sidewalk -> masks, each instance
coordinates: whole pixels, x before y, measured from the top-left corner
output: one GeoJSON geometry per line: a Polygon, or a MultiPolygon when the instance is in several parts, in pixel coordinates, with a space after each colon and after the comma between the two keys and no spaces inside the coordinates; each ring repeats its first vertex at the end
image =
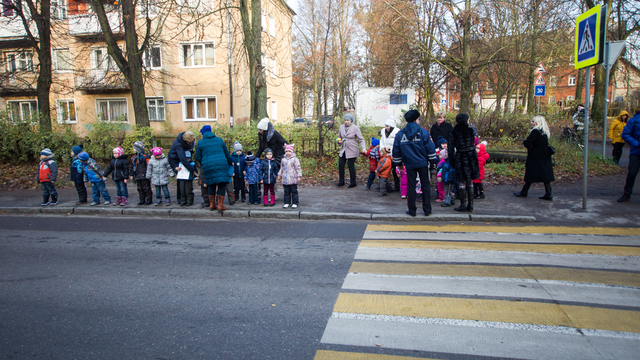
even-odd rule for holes
{"type": "MultiPolygon", "coordinates": [[[[428,222],[472,221],[483,222],[532,222],[581,226],[640,226],[640,195],[634,195],[628,203],[617,203],[616,199],[621,195],[626,174],[589,179],[589,197],[587,211],[582,211],[582,182],[553,184],[554,201],[550,202],[538,199],[544,193],[543,184],[533,184],[528,198],[515,198],[512,193],[519,190],[519,186],[505,185],[485,185],[486,200],[475,200],[473,214],[455,212],[452,207],[443,208],[432,200],[432,215],[428,217],[422,216],[421,203],[417,203],[418,209],[416,218],[406,215],[406,200],[400,198],[399,192],[390,193],[387,197],[378,197],[378,190],[366,191],[364,184],[352,189],[345,188],[306,186],[299,187],[300,205],[298,209],[282,209],[282,188],[279,186],[279,200],[273,208],[239,202],[232,206],[225,204],[228,210],[224,212],[223,217],[299,219],[322,220],[329,219],[346,220],[353,219],[358,220],[428,222]]],[[[135,185],[129,185],[130,205],[126,206],[75,206],[77,195],[74,189],[59,189],[59,205],[41,207],[41,190],[9,191],[0,191],[0,214],[24,214],[47,213],[82,215],[118,215],[208,218],[222,216],[217,212],[199,207],[202,201],[199,188],[194,189],[196,197],[194,206],[182,208],[175,204],[175,185],[170,185],[173,206],[137,206],[137,195],[135,185]]],[[[107,187],[112,197],[115,198],[115,188],[113,182],[109,180],[107,187]]],[[[89,202],[91,193],[89,188],[89,202]]]]}

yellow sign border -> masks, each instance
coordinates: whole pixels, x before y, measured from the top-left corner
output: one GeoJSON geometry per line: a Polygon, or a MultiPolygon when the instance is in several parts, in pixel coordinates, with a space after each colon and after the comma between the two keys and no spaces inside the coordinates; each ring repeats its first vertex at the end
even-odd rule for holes
{"type": "Polygon", "coordinates": [[[602,5],[598,5],[578,16],[576,19],[575,29],[574,52],[575,69],[579,69],[600,63],[602,49],[600,48],[601,40],[601,35],[602,11],[607,8],[602,5]],[[596,20],[595,39],[594,37],[595,53],[597,55],[592,58],[578,62],[578,54],[579,24],[584,20],[594,15],[597,14],[596,20]]]}

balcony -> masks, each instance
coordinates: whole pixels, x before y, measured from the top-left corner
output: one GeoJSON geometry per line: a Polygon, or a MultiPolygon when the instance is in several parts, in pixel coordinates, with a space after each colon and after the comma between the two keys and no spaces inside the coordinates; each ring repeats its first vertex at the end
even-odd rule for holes
{"type": "Polygon", "coordinates": [[[92,69],[93,70],[86,70],[80,73],[76,78],[76,89],[82,91],[93,93],[116,92],[128,92],[130,88],[128,83],[120,71],[108,71],[92,69]]]}
{"type": "MultiPolygon", "coordinates": [[[[70,35],[80,37],[89,37],[103,34],[99,23],[97,15],[94,13],[89,12],[84,14],[68,15],[69,33],[70,35]]],[[[115,35],[124,34],[122,23],[121,13],[118,11],[113,11],[106,14],[112,31],[115,35]]]]}
{"type": "MultiPolygon", "coordinates": [[[[4,48],[11,47],[18,47],[29,41],[25,28],[20,18],[16,16],[0,16],[0,47],[4,48]]],[[[37,39],[38,33],[34,23],[32,22],[30,25],[31,32],[37,39]]]]}
{"type": "Polygon", "coordinates": [[[37,80],[37,74],[34,72],[23,71],[25,72],[18,72],[8,73],[10,72],[0,73],[0,96],[32,96],[37,94],[36,84],[37,80]]]}

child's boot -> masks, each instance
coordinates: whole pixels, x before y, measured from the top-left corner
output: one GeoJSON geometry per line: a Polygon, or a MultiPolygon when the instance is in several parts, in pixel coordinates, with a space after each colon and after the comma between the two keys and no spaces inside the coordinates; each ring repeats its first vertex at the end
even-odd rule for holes
{"type": "Polygon", "coordinates": [[[162,204],[162,198],[160,197],[158,197],[156,202],[155,206],[158,206],[162,204]]]}
{"type": "Polygon", "coordinates": [[[437,190],[438,198],[437,196],[436,202],[440,203],[445,201],[445,197],[444,184],[441,182],[437,182],[437,190]]]}
{"type": "Polygon", "coordinates": [[[236,203],[236,199],[233,193],[231,192],[229,192],[228,195],[228,199],[229,205],[234,205],[236,203]]]}
{"type": "Polygon", "coordinates": [[[166,206],[170,206],[171,205],[171,201],[170,197],[166,197],[165,200],[165,204],[166,206]]]}
{"type": "MultiPolygon", "coordinates": [[[[43,195],[43,201],[41,205],[42,206],[46,206],[50,204],[49,200],[49,196],[48,195],[46,196],[43,195]]],[[[266,204],[266,199],[265,202],[266,204]]]]}
{"type": "Polygon", "coordinates": [[[128,205],[128,197],[123,197],[125,196],[121,197],[121,201],[120,206],[124,206],[128,205]]]}
{"type": "Polygon", "coordinates": [[[121,203],[121,198],[120,196],[116,196],[116,201],[112,204],[115,206],[119,206],[121,203]]]}
{"type": "Polygon", "coordinates": [[[264,206],[269,206],[268,195],[266,194],[264,194],[264,198],[263,203],[264,201],[264,206]]]}
{"type": "Polygon", "coordinates": [[[477,183],[473,183],[473,195],[474,199],[477,199],[479,195],[478,183],[477,185],[477,183]]]}
{"type": "Polygon", "coordinates": [[[473,198],[477,199],[485,199],[483,184],[481,183],[476,185],[478,185],[478,195],[473,198]]]}
{"type": "Polygon", "coordinates": [[[51,197],[52,199],[50,203],[50,205],[56,205],[58,204],[57,195],[52,195],[51,197]]]}
{"type": "Polygon", "coordinates": [[[275,204],[275,200],[276,200],[275,196],[272,195],[271,197],[270,206],[274,206],[275,204]]]}

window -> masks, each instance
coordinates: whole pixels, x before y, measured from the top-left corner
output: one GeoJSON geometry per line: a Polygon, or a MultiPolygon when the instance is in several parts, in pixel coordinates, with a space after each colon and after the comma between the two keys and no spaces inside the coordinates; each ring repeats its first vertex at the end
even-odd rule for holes
{"type": "Polygon", "coordinates": [[[568,80],[568,85],[571,86],[576,86],[576,75],[569,75],[568,80]]]}
{"type": "Polygon", "coordinates": [[[277,120],[277,101],[273,100],[272,99],[271,103],[269,116],[271,120],[277,120]]]}
{"type": "Polygon", "coordinates": [[[266,13],[264,9],[261,9],[261,29],[266,32],[266,24],[267,20],[266,13]]]}
{"type": "Polygon", "coordinates": [[[555,86],[553,87],[557,86],[557,77],[555,76],[551,76],[550,79],[550,86],[555,86]]]}
{"type": "Polygon", "coordinates": [[[595,74],[594,72],[591,76],[591,85],[594,85],[595,83],[595,74]]]}
{"type": "Polygon", "coordinates": [[[73,99],[60,99],[56,101],[57,116],[58,118],[58,123],[62,124],[67,123],[76,123],[77,121],[76,114],[75,103],[73,99]]]}
{"type": "Polygon", "coordinates": [[[551,105],[555,104],[556,100],[555,101],[555,96],[550,96],[548,99],[548,104],[551,105]]]}
{"type": "Polygon", "coordinates": [[[621,103],[624,101],[624,97],[622,96],[616,96],[614,102],[621,103]]]}
{"type": "Polygon", "coordinates": [[[492,85],[491,83],[487,81],[486,84],[486,90],[488,91],[492,91],[492,85]]]}
{"type": "Polygon", "coordinates": [[[23,122],[31,119],[38,112],[37,105],[37,100],[24,100],[22,101],[8,101],[7,104],[8,109],[10,118],[13,123],[23,122]]]}
{"type": "Polygon", "coordinates": [[[71,55],[69,49],[54,49],[53,58],[53,66],[55,71],[63,72],[67,72],[73,70],[71,62],[71,55]]]}
{"type": "Polygon", "coordinates": [[[3,0],[2,3],[3,7],[2,12],[2,16],[13,16],[14,14],[14,10],[12,6],[12,0],[3,0]]]}
{"type": "Polygon", "coordinates": [[[275,58],[271,58],[271,76],[272,78],[276,78],[277,76],[277,63],[275,58]]]}
{"type": "Polygon", "coordinates": [[[147,105],[148,111],[149,121],[165,121],[164,100],[161,96],[160,98],[147,98],[147,105]]]}
{"type": "Polygon", "coordinates": [[[216,96],[183,96],[183,117],[184,121],[211,121],[209,120],[217,121],[217,103],[216,96]]]}
{"type": "Polygon", "coordinates": [[[150,45],[145,51],[143,55],[143,66],[147,69],[162,69],[161,53],[161,49],[160,45],[150,45]]]}
{"type": "Polygon", "coordinates": [[[205,43],[200,43],[182,44],[181,63],[182,67],[200,67],[213,66],[215,65],[214,46],[213,42],[209,42],[205,43]]]}
{"type": "Polygon", "coordinates": [[[105,48],[93,48],[91,52],[91,63],[92,69],[108,71],[116,71],[116,65],[108,54],[106,46],[105,48]]]}
{"type": "Polygon", "coordinates": [[[575,100],[575,96],[569,95],[571,96],[567,96],[567,101],[573,101],[575,100]]]}
{"type": "Polygon", "coordinates": [[[139,10],[138,8],[139,16],[137,17],[142,18],[149,17],[153,17],[157,16],[158,12],[158,1],[156,0],[142,0],[140,1],[139,2],[139,10]]]}
{"type": "Polygon", "coordinates": [[[454,107],[455,109],[459,109],[460,107],[460,100],[456,100],[454,103],[454,107]]]}
{"type": "Polygon", "coordinates": [[[99,120],[103,121],[112,122],[117,121],[128,122],[128,117],[127,100],[123,98],[124,99],[96,99],[97,116],[99,120]]]}
{"type": "Polygon", "coordinates": [[[5,67],[7,72],[26,71],[33,71],[33,67],[32,58],[33,55],[31,51],[21,51],[19,52],[11,52],[5,53],[4,62],[5,60],[5,67]]]}
{"type": "Polygon", "coordinates": [[[275,20],[274,16],[270,14],[269,17],[269,34],[273,37],[277,36],[276,35],[276,33],[275,28],[276,30],[275,24],[275,20]]]}
{"type": "Polygon", "coordinates": [[[407,94],[390,94],[390,99],[389,101],[390,105],[398,105],[407,104],[408,99],[407,98],[407,94]]]}
{"type": "Polygon", "coordinates": [[[51,13],[50,15],[52,20],[62,20],[67,18],[67,5],[66,0],[51,0],[50,5],[51,13]]]}

